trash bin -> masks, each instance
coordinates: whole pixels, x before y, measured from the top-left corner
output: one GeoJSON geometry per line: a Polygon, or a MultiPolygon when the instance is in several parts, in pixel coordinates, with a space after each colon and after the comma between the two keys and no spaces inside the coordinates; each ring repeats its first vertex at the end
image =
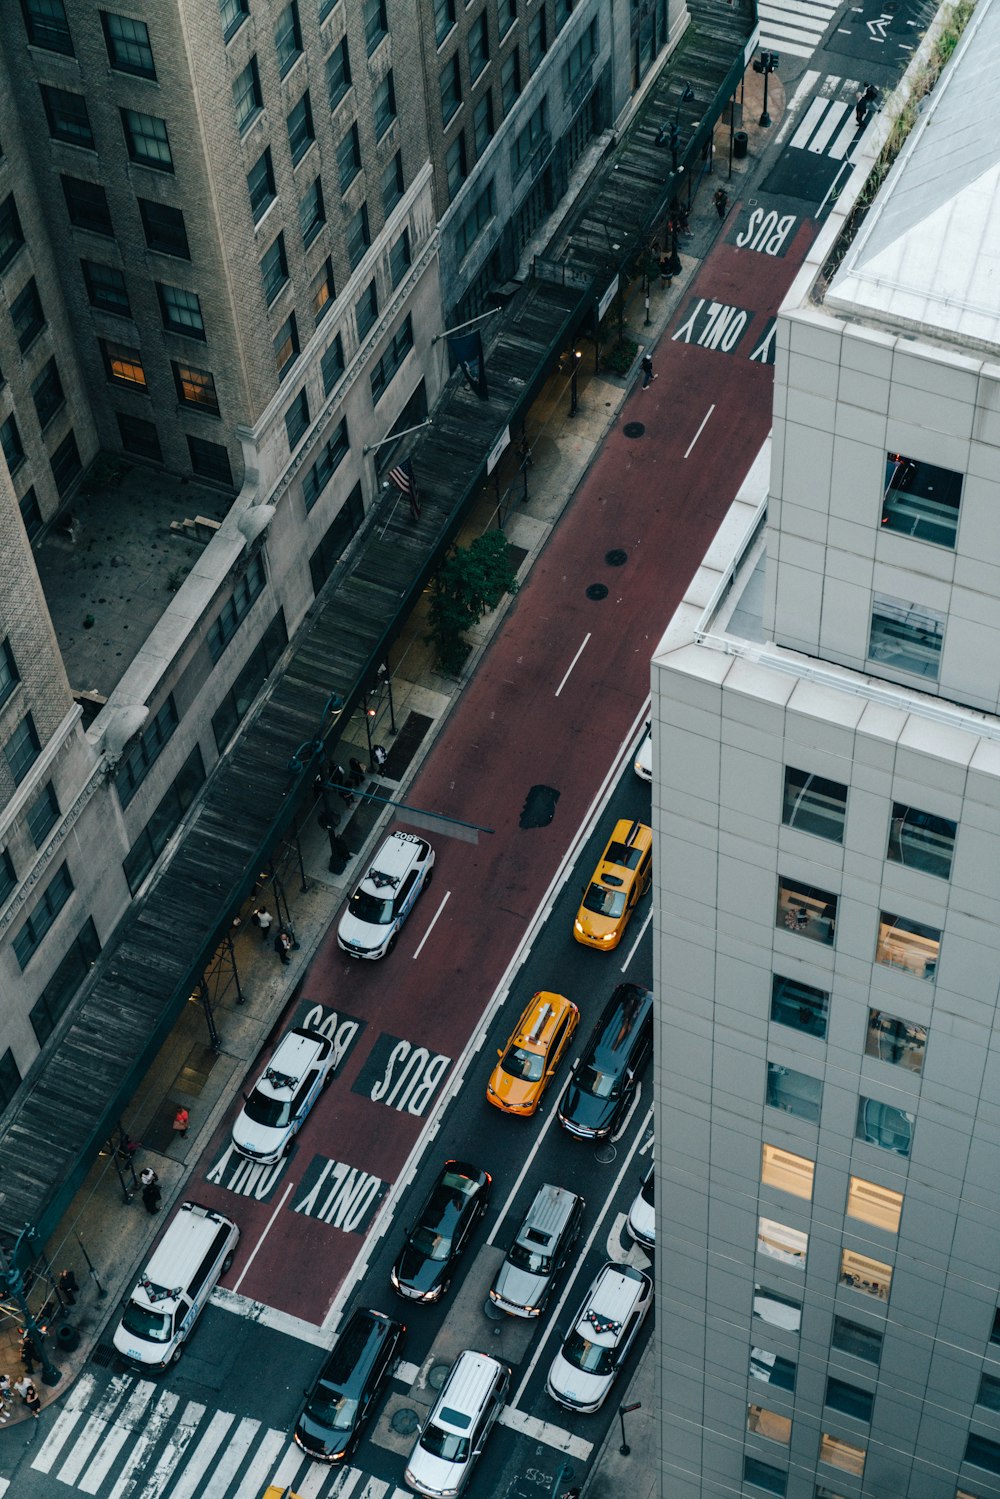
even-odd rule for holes
{"type": "Polygon", "coordinates": [[[738,160],[746,159],[748,152],[748,133],[743,130],[735,131],[734,138],[734,158],[738,160]]]}
{"type": "Polygon", "coordinates": [[[81,1335],[77,1328],[67,1323],[60,1325],[56,1333],[56,1343],[59,1350],[66,1353],[74,1351],[80,1345],[81,1335]]]}

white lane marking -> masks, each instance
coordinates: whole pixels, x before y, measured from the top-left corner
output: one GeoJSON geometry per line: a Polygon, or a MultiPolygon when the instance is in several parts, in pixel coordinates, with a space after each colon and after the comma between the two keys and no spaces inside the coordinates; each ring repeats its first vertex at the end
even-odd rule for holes
{"type": "MultiPolygon", "coordinates": [[[[568,1278],[558,1302],[548,1320],[550,1328],[555,1328],[581,1269],[602,1225],[603,1213],[599,1215],[584,1245],[577,1255],[576,1265],[568,1278]]],[[[636,1152],[641,1145],[644,1137],[643,1130],[640,1130],[628,1151],[611,1189],[605,1198],[608,1202],[613,1201],[636,1152]]],[[[512,1406],[517,1407],[544,1349],[547,1336],[537,1340],[537,1345],[512,1401],[512,1406]]],[[[644,1129],[648,1128],[652,1119],[652,1108],[649,1108],[644,1123],[644,1129]]]]}
{"type": "MultiPolygon", "coordinates": [[[[56,1476],[62,1482],[74,1485],[109,1424],[119,1403],[134,1384],[131,1376],[116,1376],[104,1391],[95,1411],[91,1414],[56,1476]]],[[[149,1380],[138,1385],[141,1405],[147,1403],[155,1391],[155,1387],[149,1380]]],[[[135,1402],[134,1390],[129,1405],[135,1402]]]]}
{"type": "Polygon", "coordinates": [[[233,1499],[258,1499],[263,1490],[265,1480],[269,1475],[279,1452],[287,1440],[287,1433],[273,1429],[269,1429],[260,1444],[251,1466],[240,1483],[233,1499]]]}
{"type": "Polygon", "coordinates": [[[815,97],[807,109],[797,130],[790,143],[793,148],[806,149],[810,138],[828,108],[829,101],[822,97],[815,97]]]}
{"type": "Polygon", "coordinates": [[[627,970],[652,920],[653,914],[652,905],[649,911],[639,930],[624,962],[619,970],[623,973],[627,970]]]}
{"type": "Polygon", "coordinates": [[[232,1438],[227,1442],[224,1460],[216,1471],[207,1487],[201,1490],[198,1499],[223,1499],[233,1476],[240,1466],[261,1425],[259,1420],[251,1418],[243,1418],[232,1438]]]}
{"type": "Polygon", "coordinates": [[[561,1428],[508,1406],[503,1409],[499,1417],[499,1424],[519,1432],[571,1456],[582,1462],[587,1461],[593,1449],[593,1444],[561,1428]]]}
{"type": "Polygon", "coordinates": [[[785,115],[778,128],[775,138],[776,143],[783,143],[796,121],[796,117],[803,101],[811,92],[821,76],[819,72],[810,70],[805,73],[800,81],[790,102],[786,104],[785,115]]]}
{"type": "Polygon", "coordinates": [[[845,101],[839,100],[830,103],[822,122],[809,144],[808,149],[812,154],[823,154],[825,148],[848,112],[849,106],[845,101]]]}
{"type": "MultiPolygon", "coordinates": [[[[548,1131],[558,1119],[557,1109],[554,1107],[542,1127],[502,1207],[498,1218],[486,1241],[489,1246],[494,1243],[504,1220],[536,1155],[539,1150],[548,1131]]],[[[573,1059],[567,1077],[579,1066],[579,1057],[573,1059]]]]}
{"type": "MultiPolygon", "coordinates": [[[[357,1499],[383,1499],[389,1488],[389,1482],[372,1476],[357,1499]]],[[[305,1493],[302,1499],[307,1499],[305,1493]]]]}
{"type": "Polygon", "coordinates": [[[224,1439],[235,1418],[234,1413],[216,1412],[180,1477],[176,1486],[171,1492],[171,1499],[192,1499],[210,1462],[224,1439]]]}
{"type": "Polygon", "coordinates": [[[633,1240],[630,1248],[626,1248],[622,1233],[628,1220],[628,1215],[620,1211],[616,1216],[607,1240],[606,1250],[608,1259],[629,1265],[637,1269],[645,1271],[651,1266],[652,1261],[639,1244],[633,1240]]]}
{"type": "Polygon", "coordinates": [[[440,917],[450,897],[451,892],[447,891],[442,899],[437,911],[431,921],[425,933],[413,954],[413,960],[418,958],[435,925],[440,917]]]}
{"type": "Polygon", "coordinates": [[[289,1182],[249,1257],[233,1290],[238,1291],[250,1269],[277,1217],[294,1188],[295,1183],[289,1182]]]}
{"type": "Polygon", "coordinates": [[[829,159],[840,160],[844,159],[859,130],[853,110],[847,117],[839,134],[827,153],[829,159]]]}
{"type": "Polygon", "coordinates": [[[623,1138],[626,1134],[633,1115],[638,1107],[641,1098],[642,1086],[641,1082],[636,1085],[630,1106],[624,1119],[615,1133],[609,1137],[609,1143],[614,1144],[623,1138]]]}
{"type": "Polygon", "coordinates": [[[210,1297],[211,1305],[260,1325],[322,1348],[329,1349],[329,1338],[319,1326],[282,1310],[241,1295],[218,1285],[210,1297]]]}
{"type": "Polygon", "coordinates": [[[684,455],[685,460],[689,456],[692,451],[715,409],[715,403],[713,403],[708,410],[684,455]]]}
{"type": "Polygon", "coordinates": [[[155,1467],[143,1490],[142,1499],[158,1499],[176,1470],[206,1411],[206,1407],[198,1402],[189,1401],[179,1419],[173,1435],[167,1445],[158,1457],[155,1467]]]}
{"type": "Polygon", "coordinates": [[[12,1481],[11,1479],[5,1478],[0,1478],[0,1499],[6,1494],[12,1481]]]}
{"type": "Polygon", "coordinates": [[[412,1362],[404,1360],[400,1360],[391,1377],[409,1386],[414,1383],[421,1367],[412,1362]]]}
{"type": "MultiPolygon", "coordinates": [[[[157,1388],[150,1380],[138,1383],[130,1395],[119,1419],[114,1422],[112,1429],[105,1439],[78,1486],[85,1493],[96,1493],[125,1443],[133,1434],[157,1388]]],[[[75,1478],[67,1475],[67,1463],[57,1475],[61,1482],[73,1483],[75,1478]]],[[[70,1462],[77,1458],[77,1448],[81,1447],[87,1434],[86,1431],[71,1455],[70,1462]]],[[[82,1457],[77,1472],[82,1468],[82,1457]]],[[[101,1422],[101,1430],[107,1423],[101,1422]]]]}
{"type": "Polygon", "coordinates": [[[588,632],[584,638],[564,676],[555,692],[554,696],[558,698],[561,692],[590,639],[592,632],[588,632]]]}
{"type": "Polygon", "coordinates": [[[270,1480],[270,1484],[282,1490],[289,1486],[302,1463],[306,1460],[302,1451],[290,1440],[270,1480]]]}
{"type": "Polygon", "coordinates": [[[48,1473],[51,1469],[80,1418],[97,1384],[94,1376],[88,1374],[82,1376],[75,1384],[64,1408],[59,1414],[32,1465],[33,1470],[48,1473]]]}
{"type": "Polygon", "coordinates": [[[125,1499],[135,1487],[139,1471],[144,1465],[152,1449],[159,1441],[180,1399],[178,1394],[166,1390],[160,1397],[150,1417],[140,1433],[131,1432],[136,1441],[125,1465],[110,1492],[108,1499],[125,1499]]]}

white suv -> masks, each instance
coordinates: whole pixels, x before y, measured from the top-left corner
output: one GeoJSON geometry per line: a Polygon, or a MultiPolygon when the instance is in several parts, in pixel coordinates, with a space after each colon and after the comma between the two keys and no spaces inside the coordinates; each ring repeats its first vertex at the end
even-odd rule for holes
{"type": "Polygon", "coordinates": [[[649,1276],[627,1264],[608,1262],[602,1268],[587,1294],[570,1331],[550,1367],[546,1385],[547,1393],[562,1406],[581,1413],[593,1413],[603,1404],[652,1304],[653,1284],[649,1276]]]}
{"type": "Polygon", "coordinates": [[[394,832],[386,839],[352,896],[338,927],[337,940],[339,947],[351,957],[361,959],[378,959],[388,954],[395,946],[400,929],[422,890],[430,886],[435,858],[434,849],[424,840],[408,832],[394,832]]]}
{"type": "Polygon", "coordinates": [[[510,1382],[511,1369],[498,1360],[473,1350],[465,1350],[459,1354],[415,1442],[404,1475],[404,1482],[413,1490],[432,1499],[458,1495],[464,1487],[503,1408],[510,1382]]]}
{"type": "Polygon", "coordinates": [[[297,1027],[282,1038],[267,1067],[245,1099],[244,1106],[233,1126],[232,1140],[237,1152],[257,1162],[272,1165],[290,1151],[293,1140],[324,1086],[332,1078],[333,1042],[316,1031],[297,1027]]]}

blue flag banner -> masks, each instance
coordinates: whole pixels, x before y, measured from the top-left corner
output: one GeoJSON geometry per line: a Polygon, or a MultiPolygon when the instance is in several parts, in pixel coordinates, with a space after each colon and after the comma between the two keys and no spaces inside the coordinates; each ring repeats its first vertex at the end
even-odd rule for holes
{"type": "Polygon", "coordinates": [[[488,400],[488,389],[482,335],[477,329],[467,333],[448,335],[448,341],[453,359],[460,365],[470,387],[481,400],[488,400]]]}

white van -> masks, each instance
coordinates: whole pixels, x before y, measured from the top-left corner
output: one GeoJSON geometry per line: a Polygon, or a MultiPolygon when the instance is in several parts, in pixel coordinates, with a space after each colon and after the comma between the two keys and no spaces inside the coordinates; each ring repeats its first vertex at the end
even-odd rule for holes
{"type": "Polygon", "coordinates": [[[399,831],[387,837],[351,898],[337,930],[337,945],[351,957],[359,959],[378,959],[393,951],[399,931],[421,892],[431,884],[435,855],[429,843],[414,834],[399,831]]]}
{"type": "Polygon", "coordinates": [[[134,1289],[113,1338],[114,1347],[126,1362],[149,1373],[164,1368],[180,1358],[183,1346],[220,1276],[230,1268],[240,1235],[237,1225],[221,1214],[193,1202],[183,1202],[173,1218],[134,1289]]]}
{"type": "Polygon", "coordinates": [[[511,1377],[510,1368],[497,1360],[473,1350],[465,1350],[457,1358],[415,1443],[404,1476],[404,1482],[412,1489],[433,1499],[457,1495],[464,1487],[485,1444],[486,1439],[504,1405],[511,1377]]]}
{"type": "Polygon", "coordinates": [[[252,1160],[266,1164],[274,1164],[290,1150],[294,1138],[332,1074],[333,1042],[316,1031],[306,1028],[295,1028],[282,1038],[267,1067],[248,1096],[233,1127],[232,1142],[238,1152],[252,1160]]]}

